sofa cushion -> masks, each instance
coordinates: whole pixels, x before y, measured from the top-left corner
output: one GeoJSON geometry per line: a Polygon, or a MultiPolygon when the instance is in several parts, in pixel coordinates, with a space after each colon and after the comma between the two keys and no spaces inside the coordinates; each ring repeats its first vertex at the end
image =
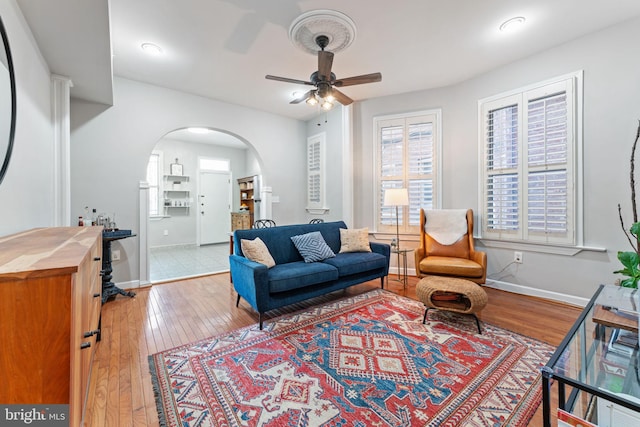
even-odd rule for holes
{"type": "Polygon", "coordinates": [[[256,262],[261,263],[265,265],[269,268],[273,267],[276,264],[268,249],[262,240],[258,236],[253,240],[241,239],[241,244],[242,250],[245,256],[249,259],[256,262]]]}
{"type": "Polygon", "coordinates": [[[378,253],[368,252],[352,252],[350,253],[339,253],[334,258],[326,259],[321,263],[331,265],[337,268],[340,277],[371,271],[381,268],[384,269],[388,264],[388,258],[378,253]]]}
{"type": "Polygon", "coordinates": [[[369,243],[368,228],[354,229],[344,229],[340,228],[340,236],[341,242],[340,253],[359,252],[371,252],[370,244],[369,243]]]}
{"type": "Polygon", "coordinates": [[[306,287],[312,285],[337,280],[339,275],[337,268],[331,265],[319,262],[309,263],[300,261],[284,264],[279,264],[270,269],[268,274],[269,286],[269,292],[274,293],[283,292],[306,287]]]}
{"type": "Polygon", "coordinates": [[[315,231],[301,235],[292,236],[291,239],[306,263],[310,263],[324,260],[335,256],[334,252],[330,248],[325,241],[322,235],[319,231],[315,231]]]}

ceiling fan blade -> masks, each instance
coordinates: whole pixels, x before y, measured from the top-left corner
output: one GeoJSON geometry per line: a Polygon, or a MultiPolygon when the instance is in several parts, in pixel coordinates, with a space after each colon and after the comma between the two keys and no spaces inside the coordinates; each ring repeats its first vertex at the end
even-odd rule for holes
{"type": "Polygon", "coordinates": [[[290,104],[297,104],[308,99],[311,95],[312,96],[315,91],[315,89],[313,90],[311,90],[305,93],[299,97],[291,101],[290,104]]]}
{"type": "Polygon", "coordinates": [[[266,79],[278,81],[292,83],[309,85],[314,86],[313,82],[294,79],[269,75],[264,76],[266,79]]]}
{"type": "Polygon", "coordinates": [[[378,82],[382,81],[382,77],[381,73],[373,73],[341,79],[335,81],[334,86],[341,87],[362,84],[378,82]]]}
{"type": "Polygon", "coordinates": [[[323,51],[318,51],[318,74],[322,80],[330,80],[331,75],[331,71],[334,54],[330,52],[322,50],[323,51]]]}
{"type": "Polygon", "coordinates": [[[332,94],[335,99],[343,105],[348,105],[354,102],[353,101],[353,100],[343,93],[334,87],[332,90],[332,94]]]}

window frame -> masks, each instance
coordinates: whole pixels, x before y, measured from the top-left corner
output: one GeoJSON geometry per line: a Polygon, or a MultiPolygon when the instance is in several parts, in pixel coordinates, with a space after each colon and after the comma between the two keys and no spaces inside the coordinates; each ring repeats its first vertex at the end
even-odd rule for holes
{"type": "Polygon", "coordinates": [[[326,131],[307,137],[306,164],[307,175],[306,200],[306,211],[312,214],[324,214],[330,210],[327,205],[326,192],[326,131]],[[317,157],[311,157],[314,153],[317,157]]]}
{"type": "Polygon", "coordinates": [[[578,247],[583,245],[583,230],[582,215],[583,211],[582,156],[583,71],[578,71],[478,100],[478,141],[480,178],[478,184],[479,237],[486,241],[490,241],[547,246],[578,247]],[[493,231],[488,228],[488,178],[492,175],[488,166],[488,158],[487,117],[488,113],[515,103],[518,105],[518,163],[515,169],[518,177],[518,227],[516,231],[499,230],[493,231]],[[556,93],[566,92],[567,132],[566,158],[565,167],[558,168],[548,161],[540,168],[528,164],[528,141],[525,135],[528,130],[528,103],[537,99],[550,98],[556,93]],[[532,232],[527,225],[529,212],[527,180],[533,173],[553,169],[566,170],[567,210],[566,218],[567,228],[566,235],[560,236],[553,233],[532,232]]]}
{"type": "MultiPolygon", "coordinates": [[[[433,182],[432,187],[432,209],[441,209],[442,179],[442,108],[431,109],[391,115],[378,116],[373,118],[373,131],[375,148],[373,158],[375,182],[372,198],[375,208],[375,215],[373,228],[376,232],[396,234],[395,210],[392,206],[393,224],[387,225],[383,224],[381,220],[384,200],[383,181],[387,181],[381,174],[381,163],[382,159],[381,150],[382,139],[381,134],[381,129],[388,126],[401,125],[405,127],[425,120],[432,124],[432,139],[433,143],[432,172],[428,175],[433,182]]],[[[400,234],[418,234],[420,224],[410,225],[410,206],[399,207],[398,214],[401,220],[398,227],[400,234]]],[[[403,148],[403,166],[402,185],[409,190],[409,181],[419,179],[421,175],[410,174],[408,144],[404,143],[403,148]]],[[[417,206],[418,212],[422,206],[417,206]]],[[[409,196],[411,203],[411,190],[409,196]]]]}
{"type": "MultiPolygon", "coordinates": [[[[149,161],[153,155],[158,157],[157,172],[157,185],[154,186],[147,178],[148,190],[148,196],[149,212],[148,216],[151,218],[159,218],[164,216],[163,205],[163,189],[164,191],[163,182],[164,182],[163,175],[164,177],[163,170],[164,166],[163,161],[163,152],[161,151],[155,150],[150,153],[149,161]],[[151,203],[151,196],[154,189],[157,193],[157,208],[156,206],[157,213],[152,214],[151,203]]],[[[148,160],[147,167],[147,172],[148,170],[149,162],[148,160]]],[[[148,178],[148,172],[145,177],[148,178]]]]}

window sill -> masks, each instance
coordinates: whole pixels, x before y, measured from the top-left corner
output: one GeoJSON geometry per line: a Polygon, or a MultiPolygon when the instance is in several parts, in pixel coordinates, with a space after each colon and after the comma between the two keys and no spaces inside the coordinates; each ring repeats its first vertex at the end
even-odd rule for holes
{"type": "Polygon", "coordinates": [[[170,216],[166,215],[150,215],[148,220],[155,221],[161,220],[165,218],[170,218],[170,216]]]}
{"type": "Polygon", "coordinates": [[[484,247],[519,250],[531,252],[535,252],[558,255],[570,256],[574,256],[583,251],[596,252],[607,252],[606,248],[583,246],[576,246],[552,245],[540,243],[521,242],[487,239],[474,236],[475,242],[484,247]]]}

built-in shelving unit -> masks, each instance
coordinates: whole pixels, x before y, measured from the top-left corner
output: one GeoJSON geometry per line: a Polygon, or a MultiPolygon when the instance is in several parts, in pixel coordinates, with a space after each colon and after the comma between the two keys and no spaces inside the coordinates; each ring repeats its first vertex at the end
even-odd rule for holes
{"type": "Polygon", "coordinates": [[[254,220],[255,205],[254,201],[255,197],[254,190],[255,176],[246,177],[237,179],[239,187],[240,195],[240,204],[242,212],[249,212],[249,226],[246,228],[252,228],[254,220]]]}
{"type": "Polygon", "coordinates": [[[164,204],[165,215],[168,216],[172,210],[188,210],[191,206],[192,200],[189,185],[189,176],[181,175],[164,175],[164,189],[163,193],[164,199],[164,204]]]}

